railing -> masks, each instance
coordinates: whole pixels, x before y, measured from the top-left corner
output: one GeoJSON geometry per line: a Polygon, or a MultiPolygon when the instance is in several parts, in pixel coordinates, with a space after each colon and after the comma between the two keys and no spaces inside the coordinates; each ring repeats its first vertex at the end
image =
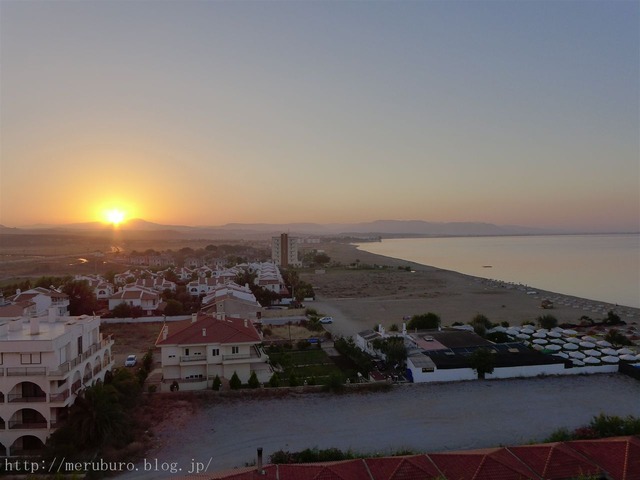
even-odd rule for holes
{"type": "Polygon", "coordinates": [[[46,375],[46,367],[7,367],[7,376],[31,376],[46,375]]]}
{"type": "Polygon", "coordinates": [[[43,393],[42,395],[32,395],[12,394],[8,394],[8,400],[11,404],[11,402],[28,402],[26,403],[35,402],[46,402],[46,394],[43,393]]]}
{"type": "Polygon", "coordinates": [[[49,427],[46,421],[29,422],[17,421],[9,421],[9,429],[45,429],[49,427]]]}
{"type": "Polygon", "coordinates": [[[206,359],[206,355],[200,355],[196,356],[180,356],[180,361],[183,362],[203,361],[207,360],[206,359]]]}
{"type": "Polygon", "coordinates": [[[72,393],[75,394],[80,389],[82,384],[81,380],[78,380],[72,384],[71,389],[72,393]]]}
{"type": "Polygon", "coordinates": [[[248,359],[252,357],[252,355],[250,354],[232,354],[230,355],[223,355],[223,361],[228,360],[235,360],[248,359]]]}
{"type": "Polygon", "coordinates": [[[69,398],[70,394],[69,390],[65,390],[62,392],[54,394],[50,394],[50,402],[52,403],[59,402],[63,402],[67,399],[69,398]]]}

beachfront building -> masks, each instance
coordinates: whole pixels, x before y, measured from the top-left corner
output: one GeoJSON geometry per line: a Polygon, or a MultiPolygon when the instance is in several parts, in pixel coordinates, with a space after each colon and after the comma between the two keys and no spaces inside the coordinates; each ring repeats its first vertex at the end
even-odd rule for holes
{"type": "Polygon", "coordinates": [[[162,391],[169,391],[172,385],[178,384],[180,390],[200,390],[210,388],[216,375],[223,379],[229,379],[236,373],[242,382],[246,383],[254,371],[260,383],[268,381],[273,373],[268,361],[268,357],[261,347],[262,337],[249,319],[222,317],[218,318],[214,315],[201,312],[185,322],[173,322],[164,326],[156,344],[161,350],[162,374],[163,374],[162,391]]]}
{"type": "Polygon", "coordinates": [[[0,320],[0,454],[11,456],[37,454],[43,448],[47,438],[64,419],[68,409],[73,403],[80,389],[104,378],[105,373],[113,367],[113,358],[111,352],[113,341],[109,338],[104,338],[100,332],[100,318],[93,316],[59,316],[57,307],[51,307],[47,315],[38,317],[21,317],[0,320]]]}
{"type": "Polygon", "coordinates": [[[298,257],[298,238],[294,237],[290,237],[286,232],[277,237],[272,237],[272,259],[275,264],[283,268],[286,268],[290,266],[295,267],[301,266],[302,264],[298,257]]]}

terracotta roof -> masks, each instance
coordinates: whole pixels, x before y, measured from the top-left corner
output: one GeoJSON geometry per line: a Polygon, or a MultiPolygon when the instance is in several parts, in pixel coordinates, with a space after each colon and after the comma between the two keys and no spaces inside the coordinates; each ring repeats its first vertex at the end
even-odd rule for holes
{"type": "Polygon", "coordinates": [[[603,468],[613,480],[640,480],[640,439],[637,437],[615,437],[606,439],[594,440],[588,440],[567,442],[568,446],[589,458],[603,468]]]}
{"type": "Polygon", "coordinates": [[[473,480],[477,479],[496,480],[564,480],[592,474],[601,475],[617,480],[640,480],[640,437],[617,437],[608,439],[577,441],[514,447],[440,453],[399,457],[374,458],[312,464],[264,465],[262,474],[254,467],[194,476],[182,477],[193,479],[198,478],[236,480],[419,480],[473,480]]]}
{"type": "Polygon", "coordinates": [[[202,313],[198,315],[198,320],[175,332],[171,330],[173,326],[169,326],[169,333],[167,339],[158,341],[156,345],[178,345],[187,344],[189,345],[218,343],[223,344],[246,343],[257,343],[261,341],[261,337],[250,320],[234,318],[229,318],[222,320],[202,313]]]}
{"type": "Polygon", "coordinates": [[[603,474],[603,470],[564,443],[550,443],[550,444],[509,447],[508,449],[538,475],[546,479],[562,479],[603,474]]]}

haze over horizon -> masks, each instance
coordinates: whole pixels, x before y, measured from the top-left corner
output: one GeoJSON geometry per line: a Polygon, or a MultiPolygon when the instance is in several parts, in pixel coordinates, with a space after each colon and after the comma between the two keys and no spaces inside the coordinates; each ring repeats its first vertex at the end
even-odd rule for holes
{"type": "Polygon", "coordinates": [[[0,1],[0,224],[13,227],[140,218],[169,225],[223,225],[229,223],[356,223],[386,218],[438,222],[474,222],[581,231],[640,231],[640,3],[635,1],[551,2],[532,1],[452,2],[96,2],[0,1]]]}

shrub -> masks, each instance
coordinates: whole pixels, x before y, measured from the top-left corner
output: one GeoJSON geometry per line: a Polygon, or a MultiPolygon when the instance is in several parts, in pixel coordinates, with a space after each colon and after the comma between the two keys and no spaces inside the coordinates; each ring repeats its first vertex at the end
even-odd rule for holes
{"type": "Polygon", "coordinates": [[[300,350],[304,350],[310,347],[311,344],[306,340],[299,340],[296,344],[297,349],[300,350]]]}
{"type": "Polygon", "coordinates": [[[441,319],[436,313],[429,312],[421,315],[414,315],[409,322],[407,326],[408,329],[416,329],[420,330],[425,329],[437,329],[440,325],[441,319]]]}
{"type": "Polygon", "coordinates": [[[389,331],[395,332],[399,331],[399,329],[398,325],[394,323],[389,327],[389,331]]]}
{"type": "Polygon", "coordinates": [[[289,386],[292,387],[296,387],[300,385],[300,383],[297,377],[292,373],[291,372],[289,379],[289,386]]]}
{"type": "Polygon", "coordinates": [[[237,389],[241,388],[242,384],[242,383],[237,374],[238,373],[234,371],[234,373],[231,378],[229,382],[229,385],[231,389],[237,389]]]}
{"type": "Polygon", "coordinates": [[[220,377],[217,375],[216,375],[213,381],[212,385],[212,389],[216,391],[219,391],[222,385],[222,383],[220,377]]]}
{"type": "Polygon", "coordinates": [[[336,373],[332,373],[328,378],[324,386],[326,391],[330,391],[336,393],[343,391],[344,387],[344,380],[341,374],[336,373]]]}
{"type": "Polygon", "coordinates": [[[260,383],[255,372],[256,371],[253,371],[250,376],[249,380],[248,381],[248,386],[253,389],[260,387],[260,383]]]}
{"type": "Polygon", "coordinates": [[[617,345],[626,346],[630,346],[634,343],[624,335],[620,333],[617,329],[611,329],[605,337],[605,340],[613,344],[617,345]]]}
{"type": "Polygon", "coordinates": [[[558,326],[558,321],[554,316],[550,315],[542,315],[537,318],[538,325],[542,328],[549,330],[554,328],[558,326]]]}
{"type": "Polygon", "coordinates": [[[271,377],[269,381],[269,386],[273,388],[276,388],[280,386],[280,383],[279,378],[277,373],[274,373],[271,377]]]}

